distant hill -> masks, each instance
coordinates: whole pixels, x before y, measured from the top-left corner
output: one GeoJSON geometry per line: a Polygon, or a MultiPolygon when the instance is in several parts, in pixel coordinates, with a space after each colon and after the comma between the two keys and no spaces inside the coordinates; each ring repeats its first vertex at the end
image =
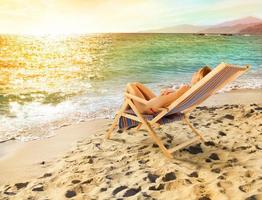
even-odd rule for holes
{"type": "Polygon", "coordinates": [[[186,24],[163,28],[144,31],[141,32],[152,33],[212,33],[219,34],[223,33],[228,34],[232,34],[243,33],[242,31],[244,30],[252,32],[249,34],[259,34],[260,26],[256,27],[256,25],[262,24],[262,19],[261,19],[254,17],[249,16],[244,18],[228,21],[219,24],[207,26],[202,26],[192,25],[186,24]],[[252,29],[251,31],[251,27],[255,27],[252,29]]]}
{"type": "Polygon", "coordinates": [[[258,18],[254,17],[246,17],[244,18],[238,19],[225,22],[209,27],[211,28],[201,30],[198,32],[209,33],[232,33],[230,34],[238,33],[242,30],[247,28],[250,26],[256,25],[262,23],[262,20],[258,18]]]}
{"type": "Polygon", "coordinates": [[[233,26],[241,24],[244,25],[251,24],[262,23],[262,19],[261,19],[254,17],[250,16],[248,17],[247,17],[239,19],[228,21],[215,25],[217,27],[224,27],[233,26]]]}
{"type": "Polygon", "coordinates": [[[158,29],[156,29],[144,31],[141,32],[159,33],[195,33],[201,31],[201,30],[209,28],[209,26],[200,26],[184,24],[182,25],[180,25],[169,27],[158,29]]]}
{"type": "Polygon", "coordinates": [[[217,27],[217,26],[206,29],[200,31],[198,32],[205,33],[228,33],[233,34],[238,33],[242,30],[249,27],[249,26],[258,25],[256,24],[236,24],[238,25],[229,26],[225,26],[217,27]]]}
{"type": "Polygon", "coordinates": [[[258,35],[262,35],[262,22],[261,24],[257,24],[257,25],[250,26],[240,31],[241,34],[247,34],[258,35]]]}

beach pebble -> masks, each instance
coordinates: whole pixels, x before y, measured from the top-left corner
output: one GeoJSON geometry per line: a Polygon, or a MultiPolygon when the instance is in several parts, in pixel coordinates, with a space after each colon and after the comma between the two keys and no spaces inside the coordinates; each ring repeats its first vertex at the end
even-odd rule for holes
{"type": "Polygon", "coordinates": [[[168,182],[169,181],[177,179],[176,178],[176,176],[174,172],[170,172],[166,174],[165,175],[162,179],[164,182],[168,182]]]}
{"type": "Polygon", "coordinates": [[[197,123],[192,123],[194,124],[192,125],[197,127],[199,124],[197,123]]]}
{"type": "Polygon", "coordinates": [[[65,197],[70,198],[74,197],[75,195],[76,197],[76,192],[72,190],[68,190],[65,195],[65,197]]]}
{"type": "Polygon", "coordinates": [[[209,197],[205,196],[201,197],[197,200],[211,200],[209,197]]]}
{"type": "Polygon", "coordinates": [[[250,184],[245,184],[247,185],[243,185],[239,186],[239,190],[241,190],[241,191],[246,193],[247,192],[250,190],[250,184]]]}
{"type": "Polygon", "coordinates": [[[203,151],[200,145],[202,144],[197,144],[193,146],[191,146],[187,149],[186,149],[189,153],[194,154],[203,153],[203,151]]]}
{"type": "Polygon", "coordinates": [[[18,190],[22,188],[27,187],[27,186],[29,182],[24,182],[26,183],[16,183],[15,186],[17,189],[18,190]]]}
{"type": "Polygon", "coordinates": [[[17,195],[15,194],[17,193],[13,192],[4,191],[4,194],[9,195],[17,195]]]}
{"type": "Polygon", "coordinates": [[[248,197],[244,200],[258,200],[256,197],[256,195],[253,195],[248,197]]]}
{"type": "Polygon", "coordinates": [[[107,188],[101,188],[100,191],[101,192],[107,191],[107,188]]]}
{"type": "Polygon", "coordinates": [[[137,149],[141,150],[144,149],[148,147],[148,145],[144,145],[146,146],[143,146],[137,149]]]}
{"type": "Polygon", "coordinates": [[[93,159],[91,157],[88,161],[89,164],[93,164],[93,159]]]}
{"type": "Polygon", "coordinates": [[[141,164],[145,164],[150,160],[139,160],[138,163],[141,164]]]}
{"type": "Polygon", "coordinates": [[[154,143],[152,146],[153,148],[157,148],[158,146],[158,145],[154,143]]]}
{"type": "Polygon", "coordinates": [[[116,133],[123,133],[124,131],[120,129],[116,131],[118,132],[116,133]]]}
{"type": "Polygon", "coordinates": [[[219,168],[215,168],[211,170],[211,172],[218,173],[222,172],[221,171],[221,169],[219,168]]]}
{"type": "Polygon", "coordinates": [[[208,109],[207,106],[203,106],[201,107],[196,107],[197,109],[202,110],[207,110],[208,109]]]}
{"type": "Polygon", "coordinates": [[[129,187],[125,186],[120,186],[116,188],[115,188],[112,193],[114,195],[115,195],[121,191],[129,187]]]}
{"type": "Polygon", "coordinates": [[[221,175],[222,176],[217,177],[218,179],[223,180],[225,179],[225,177],[221,175]]]}
{"type": "Polygon", "coordinates": [[[133,173],[133,171],[129,171],[124,174],[127,176],[133,173]]]}
{"type": "Polygon", "coordinates": [[[149,189],[150,190],[163,190],[165,185],[163,184],[159,184],[158,187],[154,186],[150,186],[149,189]]]}
{"type": "Polygon", "coordinates": [[[253,108],[256,110],[262,110],[262,107],[255,107],[257,108],[253,108]]]}
{"type": "Polygon", "coordinates": [[[174,136],[167,133],[164,134],[166,135],[168,139],[173,140],[174,136]]]}
{"type": "Polygon", "coordinates": [[[185,183],[189,184],[193,184],[192,183],[189,179],[185,179],[185,183]]]}
{"type": "Polygon", "coordinates": [[[92,182],[93,180],[93,178],[89,179],[81,183],[82,184],[88,184],[92,182]]]}
{"type": "Polygon", "coordinates": [[[209,157],[210,159],[215,160],[220,160],[219,156],[215,153],[212,153],[209,157]]]}
{"type": "Polygon", "coordinates": [[[226,133],[222,132],[224,131],[220,131],[217,133],[221,136],[226,136],[226,133]]]}
{"type": "Polygon", "coordinates": [[[41,177],[39,178],[44,178],[52,176],[52,173],[46,173],[41,177]]]}
{"type": "Polygon", "coordinates": [[[110,180],[114,179],[112,177],[112,175],[106,175],[105,178],[110,180]]]}
{"type": "Polygon", "coordinates": [[[232,158],[231,160],[230,158],[227,162],[231,163],[235,163],[239,161],[238,160],[237,158],[232,158]]]}
{"type": "Polygon", "coordinates": [[[206,146],[215,146],[215,143],[212,141],[208,141],[204,143],[206,146]]]}
{"type": "Polygon", "coordinates": [[[134,195],[141,191],[141,187],[137,188],[133,188],[129,189],[124,193],[123,197],[129,197],[134,195]]]}
{"type": "Polygon", "coordinates": [[[76,184],[82,182],[79,180],[72,180],[71,182],[72,184],[76,184]]]}
{"type": "Polygon", "coordinates": [[[166,142],[170,144],[171,142],[172,144],[172,140],[167,140],[166,142]]]}
{"type": "Polygon", "coordinates": [[[145,192],[142,192],[142,195],[145,197],[149,197],[147,198],[152,197],[145,192]]]}
{"type": "Polygon", "coordinates": [[[149,173],[147,177],[151,183],[155,183],[156,179],[160,177],[159,176],[154,174],[149,173]]]}
{"type": "Polygon", "coordinates": [[[191,115],[190,114],[189,119],[195,119],[195,117],[191,115]]]}
{"type": "Polygon", "coordinates": [[[199,174],[198,176],[198,172],[195,171],[188,175],[189,177],[193,177],[198,178],[199,174]]]}
{"type": "Polygon", "coordinates": [[[223,121],[219,119],[215,121],[218,123],[223,123],[223,121]]]}
{"type": "Polygon", "coordinates": [[[252,116],[252,113],[250,112],[248,113],[244,116],[244,117],[248,118],[252,116]]]}
{"type": "Polygon", "coordinates": [[[32,191],[36,191],[39,192],[44,191],[44,190],[43,186],[36,186],[38,187],[34,187],[32,190],[32,191]]]}
{"type": "Polygon", "coordinates": [[[227,114],[223,117],[230,120],[234,120],[234,116],[229,114],[227,114]]]}
{"type": "Polygon", "coordinates": [[[211,124],[212,123],[207,123],[205,126],[209,127],[211,124]]]}

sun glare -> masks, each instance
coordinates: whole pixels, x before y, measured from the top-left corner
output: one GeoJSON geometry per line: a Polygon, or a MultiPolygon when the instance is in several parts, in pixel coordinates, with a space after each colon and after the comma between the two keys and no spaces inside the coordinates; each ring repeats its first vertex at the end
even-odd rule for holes
{"type": "Polygon", "coordinates": [[[69,27],[71,26],[67,24],[49,23],[44,23],[46,24],[42,24],[39,26],[35,26],[30,30],[27,33],[27,34],[32,35],[39,35],[37,36],[46,35],[64,35],[75,34],[79,34],[83,32],[79,27],[77,30],[77,28],[73,26],[69,27]]]}

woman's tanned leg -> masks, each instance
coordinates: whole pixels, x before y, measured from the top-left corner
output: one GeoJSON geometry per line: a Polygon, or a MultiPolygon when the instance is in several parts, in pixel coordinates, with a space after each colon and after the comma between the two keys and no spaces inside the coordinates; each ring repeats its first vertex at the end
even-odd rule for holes
{"type": "MultiPolygon", "coordinates": [[[[153,114],[153,110],[155,112],[159,112],[159,108],[163,108],[168,106],[172,103],[177,99],[189,89],[189,87],[182,86],[184,87],[180,87],[177,91],[170,93],[166,95],[160,96],[155,96],[149,100],[147,104],[145,105],[136,101],[134,101],[134,103],[140,112],[146,114],[153,114]]],[[[133,83],[128,85],[127,90],[129,93],[133,95],[141,98],[146,99],[144,95],[141,91],[139,87],[138,89],[137,83],[133,83]]]]}
{"type": "MultiPolygon", "coordinates": [[[[135,96],[145,99],[144,95],[141,92],[137,87],[135,83],[133,84],[134,83],[130,84],[127,87],[127,92],[135,96]]],[[[146,106],[143,104],[136,101],[133,101],[138,110],[142,113],[146,112],[145,111],[146,106]]]]}
{"type": "Polygon", "coordinates": [[[140,83],[136,82],[138,83],[134,83],[144,96],[146,100],[149,100],[157,96],[148,88],[144,85],[140,83]]]}

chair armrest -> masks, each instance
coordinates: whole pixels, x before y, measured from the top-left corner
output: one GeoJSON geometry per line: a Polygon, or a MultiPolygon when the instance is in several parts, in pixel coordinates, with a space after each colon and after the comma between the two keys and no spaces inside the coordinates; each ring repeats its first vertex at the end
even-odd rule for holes
{"type": "Polygon", "coordinates": [[[163,111],[169,112],[169,108],[163,107],[162,108],[158,108],[158,110],[163,111]]]}
{"type": "Polygon", "coordinates": [[[139,97],[133,95],[128,93],[125,93],[125,97],[129,98],[133,100],[141,103],[145,105],[149,102],[148,101],[139,97]]]}

